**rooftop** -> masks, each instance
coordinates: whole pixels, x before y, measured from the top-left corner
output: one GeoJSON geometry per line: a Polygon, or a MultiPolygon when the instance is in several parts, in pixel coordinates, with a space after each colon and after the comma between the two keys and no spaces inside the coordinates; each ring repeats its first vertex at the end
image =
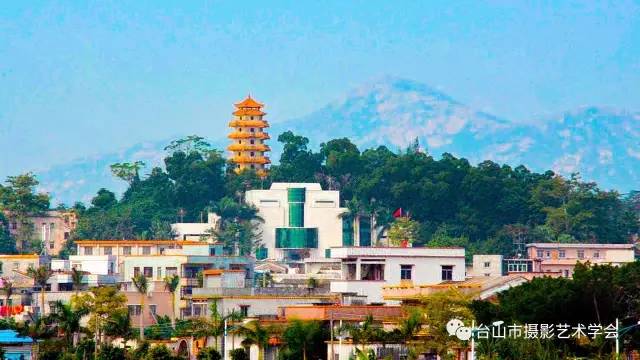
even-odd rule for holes
{"type": "Polygon", "coordinates": [[[17,332],[14,330],[0,330],[0,344],[14,344],[33,343],[33,339],[29,337],[25,337],[19,336],[17,332]]]}
{"type": "Polygon", "coordinates": [[[462,247],[331,247],[331,258],[335,258],[342,259],[352,257],[459,257],[464,258],[465,254],[465,249],[462,247]]]}
{"type": "Polygon", "coordinates": [[[209,245],[205,242],[197,241],[171,240],[78,240],[74,242],[78,245],[209,245]]]}
{"type": "Polygon", "coordinates": [[[568,248],[589,248],[612,249],[633,249],[635,244],[602,244],[580,243],[531,243],[526,245],[528,247],[545,248],[549,249],[568,248]]]}
{"type": "Polygon", "coordinates": [[[255,100],[249,95],[244,100],[234,105],[238,108],[260,108],[264,106],[263,104],[258,102],[255,100]]]}

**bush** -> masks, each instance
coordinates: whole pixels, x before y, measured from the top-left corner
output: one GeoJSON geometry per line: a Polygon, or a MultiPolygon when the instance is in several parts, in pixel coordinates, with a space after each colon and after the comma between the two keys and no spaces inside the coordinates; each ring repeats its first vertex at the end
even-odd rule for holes
{"type": "Polygon", "coordinates": [[[144,358],[146,360],[181,360],[180,357],[174,355],[172,351],[165,345],[155,346],[151,347],[144,358]]]}
{"type": "Polygon", "coordinates": [[[108,344],[104,344],[99,348],[99,352],[97,358],[97,359],[102,360],[125,360],[126,356],[125,350],[122,348],[112,346],[108,344]]]}
{"type": "Polygon", "coordinates": [[[239,348],[231,351],[230,350],[230,355],[232,360],[250,360],[249,356],[245,350],[246,349],[239,348]]]}
{"type": "Polygon", "coordinates": [[[223,358],[222,357],[219,352],[215,349],[211,347],[206,347],[208,348],[204,348],[198,353],[197,358],[197,360],[220,360],[223,358]]]}

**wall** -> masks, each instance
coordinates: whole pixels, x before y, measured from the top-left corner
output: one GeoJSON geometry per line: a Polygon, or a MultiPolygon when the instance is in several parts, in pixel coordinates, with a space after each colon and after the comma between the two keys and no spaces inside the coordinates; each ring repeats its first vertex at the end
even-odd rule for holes
{"type": "Polygon", "coordinates": [[[472,270],[470,276],[502,276],[502,255],[473,255],[473,265],[472,270]],[[486,263],[490,263],[488,267],[485,267],[486,263]]]}

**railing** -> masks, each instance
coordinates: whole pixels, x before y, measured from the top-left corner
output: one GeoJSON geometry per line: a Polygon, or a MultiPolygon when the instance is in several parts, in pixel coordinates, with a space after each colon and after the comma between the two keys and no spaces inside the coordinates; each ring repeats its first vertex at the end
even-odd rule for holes
{"type": "Polygon", "coordinates": [[[303,287],[260,287],[258,288],[196,288],[192,289],[192,295],[195,296],[280,296],[284,297],[291,296],[327,296],[331,295],[328,287],[309,288],[303,287]]]}

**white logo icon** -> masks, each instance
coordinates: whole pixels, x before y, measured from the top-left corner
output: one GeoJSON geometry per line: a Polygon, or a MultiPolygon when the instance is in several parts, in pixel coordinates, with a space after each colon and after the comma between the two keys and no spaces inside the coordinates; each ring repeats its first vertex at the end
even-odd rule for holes
{"type": "Polygon", "coordinates": [[[472,329],[464,326],[464,324],[461,320],[457,319],[451,319],[446,325],[446,329],[450,336],[455,336],[459,339],[465,341],[470,339],[472,334],[472,329]]]}

